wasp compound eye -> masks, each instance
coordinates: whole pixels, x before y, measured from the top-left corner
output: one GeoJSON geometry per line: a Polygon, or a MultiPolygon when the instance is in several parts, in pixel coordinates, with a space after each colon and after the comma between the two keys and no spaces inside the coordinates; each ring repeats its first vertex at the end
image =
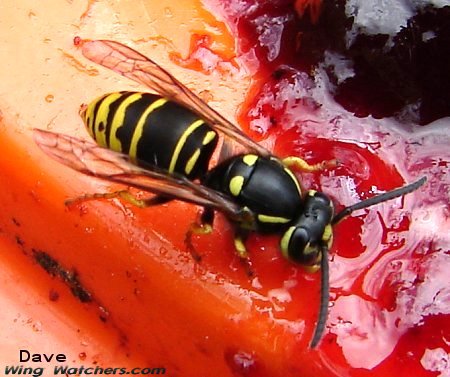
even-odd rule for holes
{"type": "Polygon", "coordinates": [[[292,226],[286,231],[281,240],[281,248],[283,256],[290,261],[307,266],[315,265],[317,263],[319,252],[317,248],[311,245],[310,240],[310,235],[307,230],[304,228],[292,226]]]}

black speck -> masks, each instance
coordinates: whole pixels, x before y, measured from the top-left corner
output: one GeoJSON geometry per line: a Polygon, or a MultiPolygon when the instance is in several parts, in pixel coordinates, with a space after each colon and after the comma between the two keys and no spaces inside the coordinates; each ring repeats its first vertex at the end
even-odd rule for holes
{"type": "Polygon", "coordinates": [[[52,257],[47,253],[43,251],[33,249],[34,258],[40,266],[44,268],[50,275],[59,277],[70,289],[73,295],[77,298],[84,303],[92,301],[92,297],[90,293],[85,289],[82,286],[78,279],[78,276],[75,270],[70,271],[64,268],[52,257]]]}
{"type": "Polygon", "coordinates": [[[275,70],[272,74],[273,79],[278,80],[279,80],[284,76],[285,72],[285,70],[281,68],[279,68],[275,70]]]}
{"type": "Polygon", "coordinates": [[[57,290],[51,289],[49,292],[49,300],[55,302],[59,300],[59,292],[55,291],[57,290]]]}

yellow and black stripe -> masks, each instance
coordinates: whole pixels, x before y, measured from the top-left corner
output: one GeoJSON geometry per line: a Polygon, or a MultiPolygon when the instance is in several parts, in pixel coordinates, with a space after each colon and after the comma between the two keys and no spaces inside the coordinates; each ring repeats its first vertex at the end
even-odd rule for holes
{"type": "Polygon", "coordinates": [[[217,145],[218,137],[217,133],[197,115],[186,108],[165,98],[153,94],[134,92],[118,92],[107,94],[98,98],[92,102],[81,111],[81,115],[89,132],[99,145],[129,155],[132,161],[141,166],[150,165],[166,170],[170,173],[178,173],[193,179],[203,176],[206,172],[213,152],[217,145]]]}

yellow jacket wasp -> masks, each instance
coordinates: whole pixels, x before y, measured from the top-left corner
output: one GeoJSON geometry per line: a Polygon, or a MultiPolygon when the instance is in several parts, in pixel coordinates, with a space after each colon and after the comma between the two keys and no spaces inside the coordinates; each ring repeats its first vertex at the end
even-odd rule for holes
{"type": "Polygon", "coordinates": [[[324,168],[328,163],[310,165],[296,156],[281,160],[249,138],[164,69],[143,55],[117,42],[102,40],[82,41],[82,52],[88,59],[146,86],[157,94],[125,92],[107,94],[82,107],[80,113],[91,135],[97,144],[68,136],[41,130],[34,130],[35,142],[51,157],[82,173],[156,194],[149,200],[138,200],[125,191],[109,194],[94,194],[89,197],[120,197],[142,207],[153,205],[176,199],[200,205],[204,208],[201,218],[203,228],[211,228],[215,211],[221,211],[235,226],[235,247],[240,258],[247,258],[245,239],[249,231],[281,234],[280,249],[284,257],[313,271],[321,269],[321,300],[318,320],[310,346],[315,348],[321,339],[327,319],[329,295],[327,252],[332,242],[332,226],[353,211],[371,206],[410,193],[426,182],[424,177],[413,183],[360,202],[343,210],[335,215],[330,198],[323,193],[310,190],[303,194],[299,181],[289,167],[310,171],[324,168]],[[231,140],[245,149],[244,153],[225,158],[209,169],[209,163],[220,135],[231,140]]]}

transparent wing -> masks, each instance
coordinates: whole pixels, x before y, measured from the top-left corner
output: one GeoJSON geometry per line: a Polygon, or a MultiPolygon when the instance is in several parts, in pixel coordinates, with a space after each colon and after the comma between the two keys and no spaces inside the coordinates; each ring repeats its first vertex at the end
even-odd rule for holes
{"type": "Polygon", "coordinates": [[[160,171],[154,168],[150,170],[141,168],[130,163],[125,155],[98,146],[97,144],[69,136],[38,129],[33,129],[33,136],[36,143],[47,155],[61,163],[81,173],[128,186],[156,194],[163,194],[184,201],[219,210],[232,220],[239,222],[248,221],[249,213],[220,193],[204,186],[193,182],[181,176],[167,175],[164,171],[160,171]]]}
{"type": "Polygon", "coordinates": [[[236,141],[248,149],[262,156],[269,156],[270,152],[244,134],[243,132],[221,115],[164,69],[150,59],[130,48],[120,43],[107,40],[84,40],[82,43],[82,52],[85,57],[94,62],[146,86],[160,95],[185,106],[196,113],[206,121],[213,128],[236,141]]]}

